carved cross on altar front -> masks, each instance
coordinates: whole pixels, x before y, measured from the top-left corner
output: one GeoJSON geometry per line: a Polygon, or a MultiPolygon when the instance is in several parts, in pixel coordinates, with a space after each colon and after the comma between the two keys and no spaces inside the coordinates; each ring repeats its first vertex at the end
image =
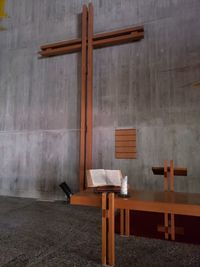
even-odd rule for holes
{"type": "Polygon", "coordinates": [[[83,5],[82,12],[82,38],[75,39],[68,41],[64,41],[56,43],[41,46],[41,51],[38,53],[43,57],[48,57],[62,55],[64,54],[77,52],[81,51],[82,58],[81,69],[81,114],[80,137],[80,190],[82,191],[85,187],[85,180],[86,170],[92,168],[92,137],[93,99],[93,49],[100,48],[113,45],[117,45],[125,43],[138,41],[144,38],[144,30],[143,26],[131,27],[123,29],[110,32],[95,34],[94,36],[93,29],[93,19],[94,15],[93,6],[90,2],[89,6],[83,5]]]}

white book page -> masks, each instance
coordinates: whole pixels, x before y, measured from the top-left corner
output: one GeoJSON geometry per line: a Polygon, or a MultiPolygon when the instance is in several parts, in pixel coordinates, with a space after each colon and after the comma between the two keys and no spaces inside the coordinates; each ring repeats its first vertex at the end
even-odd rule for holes
{"type": "Polygon", "coordinates": [[[103,169],[92,169],[94,170],[90,170],[91,177],[93,182],[93,186],[102,186],[106,185],[106,177],[105,170],[103,169]]]}
{"type": "Polygon", "coordinates": [[[119,170],[105,170],[106,175],[107,179],[107,183],[108,185],[121,186],[121,171],[119,170]]]}

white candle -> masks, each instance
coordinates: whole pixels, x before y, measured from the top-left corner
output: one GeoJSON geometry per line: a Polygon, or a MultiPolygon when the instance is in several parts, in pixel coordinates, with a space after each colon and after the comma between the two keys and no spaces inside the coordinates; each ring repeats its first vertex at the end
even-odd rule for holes
{"type": "Polygon", "coordinates": [[[126,175],[123,179],[122,177],[121,186],[121,195],[127,195],[128,193],[128,178],[126,175]]]}

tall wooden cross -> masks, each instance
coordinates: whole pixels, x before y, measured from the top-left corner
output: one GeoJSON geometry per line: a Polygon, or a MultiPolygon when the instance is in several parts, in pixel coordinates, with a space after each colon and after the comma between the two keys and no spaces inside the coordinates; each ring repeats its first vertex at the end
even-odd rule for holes
{"type": "Polygon", "coordinates": [[[80,190],[82,191],[85,187],[85,180],[86,170],[92,168],[92,134],[93,102],[93,49],[95,49],[113,45],[117,45],[125,43],[139,41],[144,37],[144,30],[143,26],[131,27],[110,32],[95,34],[93,32],[93,19],[94,15],[93,6],[91,2],[88,6],[83,5],[82,12],[82,38],[75,39],[46,45],[42,45],[39,54],[43,57],[48,57],[62,55],[64,54],[77,52],[81,51],[82,56],[81,67],[81,114],[80,137],[80,163],[79,167],[80,173],[80,190]]]}

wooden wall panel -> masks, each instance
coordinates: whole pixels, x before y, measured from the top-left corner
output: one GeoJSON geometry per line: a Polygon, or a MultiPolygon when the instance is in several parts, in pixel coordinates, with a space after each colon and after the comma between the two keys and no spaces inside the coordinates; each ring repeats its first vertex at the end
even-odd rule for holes
{"type": "Polygon", "coordinates": [[[136,158],[136,129],[116,129],[115,132],[115,157],[118,159],[132,159],[136,158]]]}

